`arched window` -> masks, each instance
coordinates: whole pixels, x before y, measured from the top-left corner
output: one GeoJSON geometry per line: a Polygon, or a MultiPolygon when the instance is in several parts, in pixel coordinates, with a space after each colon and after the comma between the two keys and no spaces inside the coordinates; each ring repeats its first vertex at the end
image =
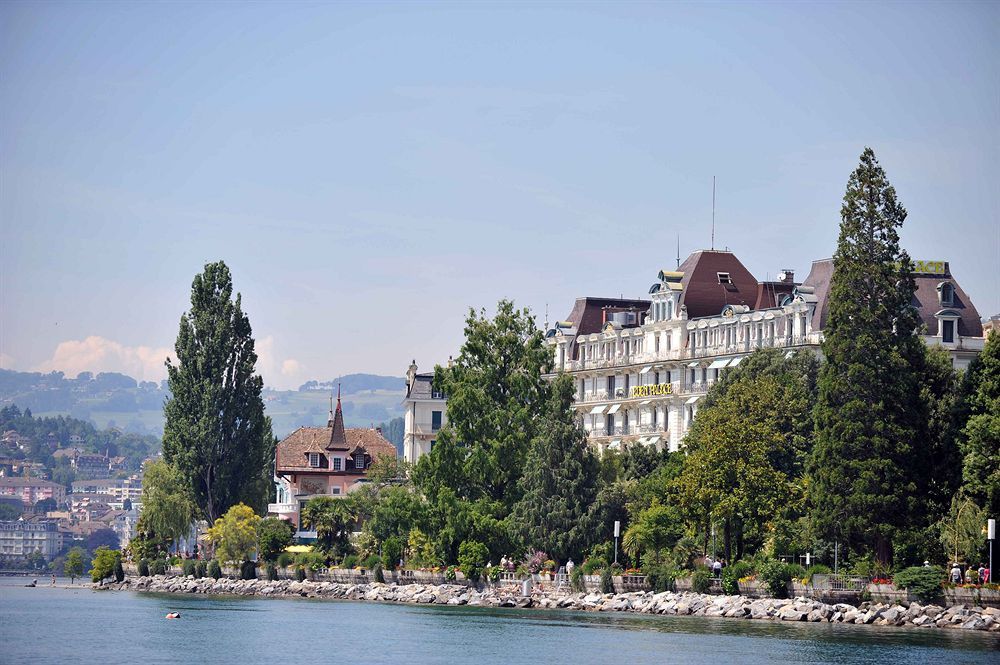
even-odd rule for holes
{"type": "Polygon", "coordinates": [[[667,306],[666,319],[671,319],[673,315],[673,301],[668,299],[667,306]]]}
{"type": "Polygon", "coordinates": [[[949,282],[942,282],[937,287],[939,295],[939,303],[944,306],[949,306],[953,305],[954,295],[954,286],[949,282]]]}

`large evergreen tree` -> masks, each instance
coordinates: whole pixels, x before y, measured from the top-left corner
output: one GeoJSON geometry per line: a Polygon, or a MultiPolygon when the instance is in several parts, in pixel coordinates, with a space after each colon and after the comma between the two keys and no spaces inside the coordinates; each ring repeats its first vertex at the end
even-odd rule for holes
{"type": "Polygon", "coordinates": [[[232,299],[233,287],[229,269],[222,261],[206,265],[203,273],[196,276],[192,285],[190,311],[182,315],[175,347],[178,365],[167,361],[168,379],[171,396],[165,405],[163,452],[165,460],[180,471],[188,484],[201,513],[211,523],[231,507],[242,502],[263,513],[269,492],[275,442],[261,397],[263,381],[254,371],[257,359],[249,320],[242,310],[240,294],[232,299]]]}
{"type": "Polygon", "coordinates": [[[983,351],[973,362],[966,376],[966,405],[968,417],[962,432],[962,451],[964,456],[963,477],[963,491],[985,509],[989,518],[1000,518],[1000,333],[992,332],[988,337],[983,351]]]}
{"type": "Polygon", "coordinates": [[[587,446],[586,435],[576,421],[573,410],[574,388],[571,376],[563,374],[554,380],[550,399],[539,434],[531,444],[521,482],[520,498],[512,515],[524,542],[547,553],[557,561],[563,562],[572,557],[580,558],[586,546],[592,543],[595,531],[592,524],[592,511],[597,494],[598,464],[596,457],[587,446]]]}
{"type": "Polygon", "coordinates": [[[892,541],[898,530],[907,526],[911,499],[918,488],[913,472],[916,464],[928,465],[919,436],[923,416],[917,370],[924,350],[915,332],[919,321],[913,302],[915,287],[909,255],[899,246],[899,230],[907,215],[870,147],[865,149],[849,180],[841,212],[841,224],[829,294],[829,315],[822,348],[826,361],[821,368],[816,416],[816,442],[811,461],[811,495],[813,522],[821,535],[845,542],[856,551],[872,548],[879,563],[890,564],[893,556],[892,541]]]}

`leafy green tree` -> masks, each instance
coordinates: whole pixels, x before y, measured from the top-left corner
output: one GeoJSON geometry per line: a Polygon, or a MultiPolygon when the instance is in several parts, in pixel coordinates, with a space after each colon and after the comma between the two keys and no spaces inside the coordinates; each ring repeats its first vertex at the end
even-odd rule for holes
{"type": "Polygon", "coordinates": [[[104,546],[99,546],[95,552],[90,573],[93,582],[100,582],[114,575],[115,565],[120,561],[121,552],[117,550],[112,550],[104,546]]]}
{"type": "Polygon", "coordinates": [[[41,570],[45,568],[46,564],[46,559],[39,549],[37,549],[30,553],[26,557],[29,568],[33,570],[41,570]]]}
{"type": "Polygon", "coordinates": [[[539,414],[544,413],[549,396],[549,386],[543,375],[552,370],[552,355],[528,310],[517,310],[511,301],[501,300],[494,318],[489,318],[484,310],[479,315],[470,310],[465,329],[465,341],[455,362],[446,367],[435,367],[434,386],[448,395],[448,422],[438,434],[433,451],[421,458],[414,470],[414,479],[433,504],[436,500],[440,488],[451,488],[459,499],[473,501],[481,499],[499,502],[509,511],[519,498],[518,485],[531,442],[538,434],[539,414]]]}
{"type": "Polygon", "coordinates": [[[919,437],[922,416],[919,381],[913,367],[919,365],[924,346],[915,333],[919,318],[912,304],[915,288],[911,261],[899,243],[899,230],[907,215],[871,149],[867,147],[849,181],[841,212],[841,224],[829,294],[829,316],[822,347],[826,361],[820,371],[819,396],[815,411],[817,439],[810,465],[810,486],[813,522],[820,535],[846,543],[854,551],[873,547],[877,560],[886,566],[892,562],[894,535],[908,524],[910,501],[918,486],[914,479],[914,465],[928,465],[919,437]]]}
{"type": "Polygon", "coordinates": [[[302,511],[301,518],[304,524],[317,531],[317,545],[329,556],[340,558],[350,553],[350,538],[354,522],[356,518],[352,503],[349,498],[336,498],[329,496],[320,496],[309,500],[302,511]]]}
{"type": "Polygon", "coordinates": [[[952,561],[961,562],[972,562],[980,556],[985,548],[986,540],[983,530],[987,521],[987,512],[969,498],[957,494],[953,499],[948,514],[943,517],[939,524],[940,542],[947,557],[952,561]]]}
{"type": "Polygon", "coordinates": [[[815,395],[816,361],[809,353],[801,353],[789,360],[776,350],[763,350],[754,353],[713,387],[699,411],[685,440],[687,456],[676,484],[680,506],[694,521],[707,544],[711,524],[722,522],[725,557],[732,560],[735,537],[735,559],[745,555],[745,536],[758,548],[783,509],[791,504],[801,507],[804,488],[802,478],[805,460],[812,443],[812,405],[815,395]]]}
{"type": "Polygon", "coordinates": [[[643,551],[652,552],[654,564],[660,564],[663,550],[671,548],[679,541],[684,532],[683,520],[677,509],[655,501],[652,505],[641,512],[621,537],[623,550],[632,558],[638,561],[643,551]]]}
{"type": "Polygon", "coordinates": [[[122,582],[125,578],[125,574],[120,554],[116,559],[113,571],[113,575],[116,582],[122,582]]]}
{"type": "Polygon", "coordinates": [[[262,519],[246,504],[238,504],[233,506],[221,517],[216,520],[214,524],[208,531],[208,538],[215,547],[215,557],[228,565],[236,565],[250,558],[254,552],[257,542],[257,529],[262,519]]]}
{"type": "Polygon", "coordinates": [[[550,400],[546,405],[538,435],[532,443],[526,458],[524,475],[520,479],[520,499],[514,508],[513,521],[519,528],[522,541],[532,548],[548,552],[556,561],[565,561],[573,556],[579,559],[594,539],[593,510],[597,495],[598,465],[597,459],[587,446],[586,435],[575,421],[573,408],[574,390],[572,377],[562,374],[553,381],[550,400]]]}
{"type": "Polygon", "coordinates": [[[966,376],[967,417],[961,437],[964,460],[963,469],[963,491],[985,508],[990,517],[1000,517],[1000,333],[992,332],[987,338],[983,351],[972,363],[966,376]]]}
{"type": "Polygon", "coordinates": [[[275,442],[261,397],[263,381],[254,371],[257,359],[249,320],[242,310],[240,294],[232,299],[233,287],[229,269],[223,262],[207,263],[203,273],[196,276],[192,286],[190,311],[182,315],[175,347],[178,365],[166,361],[171,396],[164,406],[165,420],[163,443],[164,459],[182,474],[201,513],[211,523],[232,506],[243,503],[263,511],[269,495],[275,442]]]}
{"type": "Polygon", "coordinates": [[[476,541],[467,541],[460,544],[459,551],[458,562],[461,570],[469,580],[475,584],[479,582],[486,565],[489,559],[489,552],[484,544],[476,541]]]}
{"type": "Polygon", "coordinates": [[[291,544],[294,533],[292,525],[285,520],[273,517],[267,517],[260,521],[257,532],[257,546],[260,559],[268,563],[274,563],[285,548],[291,544]]]}
{"type": "Polygon", "coordinates": [[[401,538],[397,536],[391,536],[383,542],[383,556],[386,566],[389,570],[395,570],[399,564],[399,562],[403,555],[403,544],[401,538]]]}
{"type": "Polygon", "coordinates": [[[77,546],[70,549],[66,557],[64,568],[64,573],[71,578],[71,584],[75,582],[75,578],[83,575],[84,569],[84,557],[85,553],[81,547],[77,546]]]}
{"type": "Polygon", "coordinates": [[[172,542],[188,534],[197,514],[197,508],[191,494],[191,489],[181,472],[162,459],[146,464],[142,482],[142,510],[141,517],[144,521],[144,526],[167,541],[172,542]]]}

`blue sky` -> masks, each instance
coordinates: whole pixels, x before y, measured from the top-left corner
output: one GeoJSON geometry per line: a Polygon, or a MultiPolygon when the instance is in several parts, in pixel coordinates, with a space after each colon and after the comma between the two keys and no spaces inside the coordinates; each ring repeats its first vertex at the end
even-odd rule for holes
{"type": "Polygon", "coordinates": [[[833,254],[843,188],[865,144],[874,148],[909,213],[902,239],[914,258],[946,260],[983,315],[1000,312],[1000,203],[1000,3],[537,4],[352,4],[4,3],[0,19],[0,365],[17,369],[116,370],[157,380],[187,304],[191,279],[208,260],[228,262],[258,339],[265,381],[280,388],[357,371],[402,375],[412,357],[425,369],[457,351],[468,306],[491,308],[503,296],[554,320],[566,316],[578,295],[643,295],[660,267],[673,265],[679,233],[682,255],[709,245],[712,177],[718,176],[716,245],[734,250],[759,279],[790,266],[804,277],[812,260],[833,254]]]}

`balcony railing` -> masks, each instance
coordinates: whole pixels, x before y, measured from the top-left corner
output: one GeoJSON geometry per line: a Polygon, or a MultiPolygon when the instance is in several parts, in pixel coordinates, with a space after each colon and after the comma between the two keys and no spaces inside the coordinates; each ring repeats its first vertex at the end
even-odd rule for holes
{"type": "Polygon", "coordinates": [[[270,503],[268,506],[268,513],[274,513],[281,514],[294,513],[298,512],[299,507],[297,503],[270,503]]]}

